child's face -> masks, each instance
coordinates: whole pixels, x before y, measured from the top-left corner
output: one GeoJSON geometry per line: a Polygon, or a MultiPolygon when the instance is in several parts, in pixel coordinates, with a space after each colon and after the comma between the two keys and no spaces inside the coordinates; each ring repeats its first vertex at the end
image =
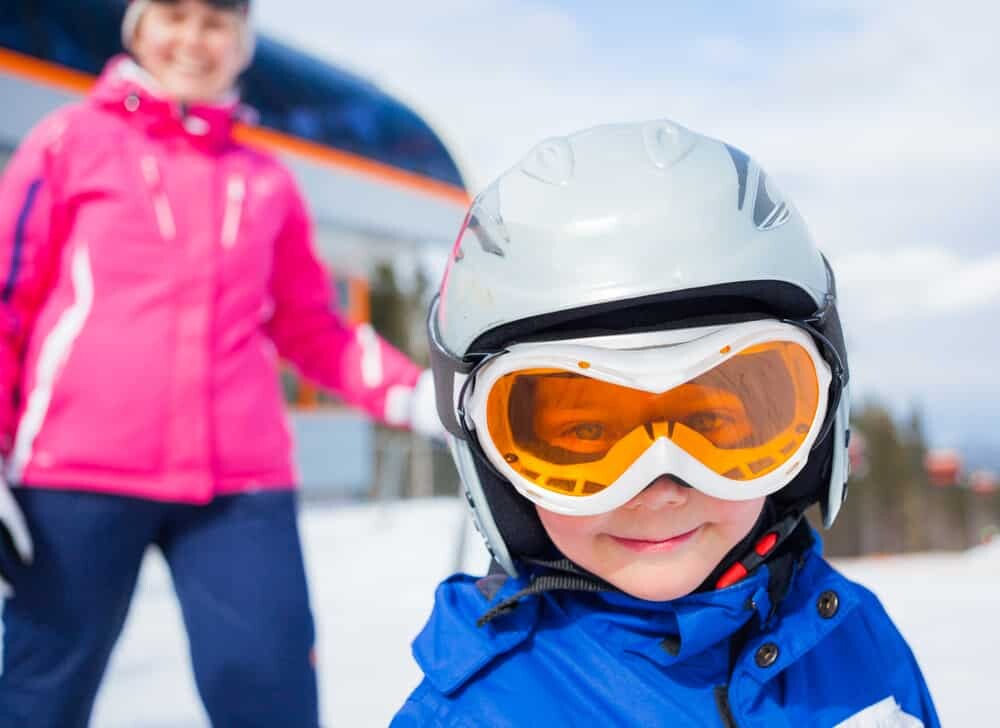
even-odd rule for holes
{"type": "Polygon", "coordinates": [[[238,11],[217,8],[197,0],[182,0],[173,3],[154,2],[144,11],[132,43],[132,49],[140,65],[155,78],[172,97],[181,102],[214,101],[231,90],[241,69],[244,57],[242,25],[245,21],[238,11]]]}
{"type": "Polygon", "coordinates": [[[733,547],[749,533],[762,510],[764,497],[743,501],[728,501],[715,498],[679,484],[667,476],[662,476],[624,505],[610,512],[593,516],[571,516],[557,514],[535,506],[545,530],[562,553],[573,562],[633,596],[652,601],[666,601],[684,596],[698,587],[733,547]]]}

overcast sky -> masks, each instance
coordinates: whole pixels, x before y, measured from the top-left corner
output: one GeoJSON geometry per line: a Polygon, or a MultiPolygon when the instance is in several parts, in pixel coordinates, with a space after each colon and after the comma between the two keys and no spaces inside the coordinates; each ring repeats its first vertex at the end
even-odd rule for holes
{"type": "Polygon", "coordinates": [[[256,16],[263,30],[367,77],[412,106],[442,135],[475,193],[541,139],[600,123],[666,117],[741,147],[757,158],[796,204],[837,271],[850,350],[855,401],[875,395],[901,412],[919,403],[937,445],[1000,443],[1000,99],[997,4],[972,0],[887,2],[823,1],[677,3],[622,0],[615,4],[596,0],[367,0],[361,3],[326,0],[257,0],[256,16]]]}

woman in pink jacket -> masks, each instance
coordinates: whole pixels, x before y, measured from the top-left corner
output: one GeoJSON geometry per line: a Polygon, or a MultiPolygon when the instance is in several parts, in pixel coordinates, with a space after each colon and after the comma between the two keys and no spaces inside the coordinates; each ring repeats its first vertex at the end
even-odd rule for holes
{"type": "Polygon", "coordinates": [[[318,716],[313,658],[313,631],[296,522],[290,442],[277,373],[279,356],[292,362],[303,374],[389,425],[436,428],[431,379],[366,326],[349,327],[333,313],[325,273],[311,246],[310,222],[296,183],[279,161],[234,141],[235,81],[253,53],[246,0],[133,0],[124,18],[123,39],[132,56],[112,60],[88,99],[47,117],[24,141],[0,181],[0,447],[13,492],[0,482],[0,522],[13,541],[0,555],[0,587],[14,595],[4,604],[3,672],[0,678],[0,726],[85,727],[106,662],[122,626],[146,547],[155,543],[165,554],[185,618],[197,685],[213,724],[221,726],[317,726],[318,716]]]}

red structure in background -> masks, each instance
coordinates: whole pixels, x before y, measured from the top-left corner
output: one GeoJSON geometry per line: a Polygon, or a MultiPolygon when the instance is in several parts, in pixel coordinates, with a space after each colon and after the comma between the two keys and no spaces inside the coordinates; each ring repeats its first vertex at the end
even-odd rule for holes
{"type": "Polygon", "coordinates": [[[850,476],[853,478],[863,478],[867,474],[869,469],[868,454],[868,444],[866,439],[863,434],[855,429],[852,429],[848,449],[848,453],[850,469],[850,476]]]}
{"type": "Polygon", "coordinates": [[[929,450],[924,459],[924,469],[930,483],[937,487],[953,487],[958,485],[962,470],[962,462],[961,457],[957,451],[948,449],[929,450]]]}
{"type": "Polygon", "coordinates": [[[972,472],[969,477],[969,486],[972,491],[976,493],[985,495],[992,494],[1000,490],[1000,478],[995,471],[985,469],[981,469],[972,472]]]}

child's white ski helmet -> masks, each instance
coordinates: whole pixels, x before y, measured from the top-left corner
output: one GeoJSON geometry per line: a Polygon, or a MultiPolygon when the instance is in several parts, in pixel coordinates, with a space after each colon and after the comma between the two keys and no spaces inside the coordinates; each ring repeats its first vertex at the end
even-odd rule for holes
{"type": "Polygon", "coordinates": [[[514,575],[518,558],[537,555],[552,547],[531,505],[487,462],[460,406],[461,389],[479,361],[515,342],[731,323],[756,318],[777,318],[794,324],[810,332],[833,372],[823,435],[816,443],[802,472],[771,498],[781,508],[801,508],[818,501],[827,528],[833,523],[846,492],[849,415],[847,357],[837,309],[834,277],[797,211],[753,160],[735,147],[693,132],[669,120],[602,126],[540,143],[521,162],[494,181],[472,203],[427,320],[440,415],[451,436],[451,447],[476,524],[498,564],[514,575]]]}

